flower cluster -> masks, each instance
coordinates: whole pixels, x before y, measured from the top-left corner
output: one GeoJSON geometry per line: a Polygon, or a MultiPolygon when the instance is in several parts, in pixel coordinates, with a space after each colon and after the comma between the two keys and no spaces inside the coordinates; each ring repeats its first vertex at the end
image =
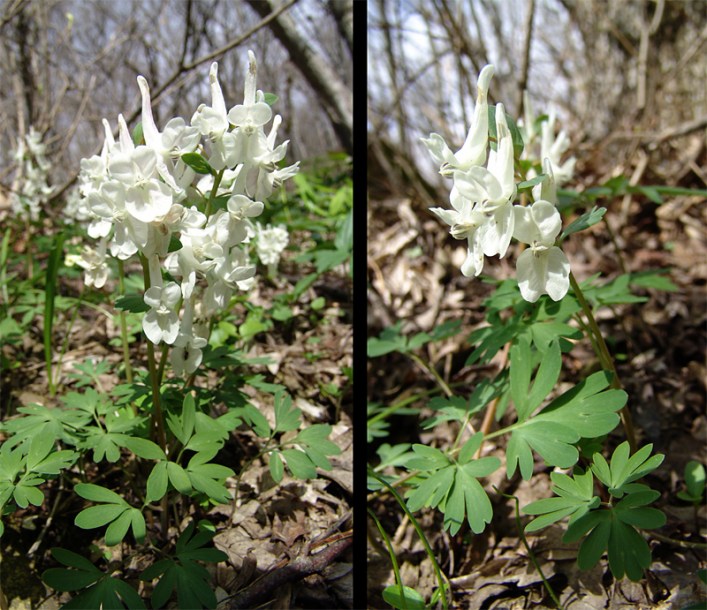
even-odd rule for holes
{"type": "MultiPolygon", "coordinates": [[[[522,158],[538,163],[549,160],[556,184],[561,186],[571,180],[574,174],[574,169],[576,161],[575,157],[569,157],[562,163],[562,158],[568,149],[570,143],[567,134],[562,130],[555,136],[555,127],[556,115],[554,109],[549,112],[548,118],[541,123],[539,133],[537,127],[537,120],[534,116],[530,100],[526,90],[523,95],[524,117],[519,120],[519,126],[524,142],[524,148],[522,158]]],[[[528,172],[528,179],[536,175],[533,169],[528,172]]]]}
{"type": "Polygon", "coordinates": [[[11,207],[14,214],[21,218],[29,217],[32,221],[38,220],[41,207],[47,202],[54,189],[48,185],[48,175],[51,165],[46,156],[46,147],[40,134],[31,126],[28,134],[18,142],[18,146],[13,156],[19,167],[19,174],[11,198],[11,207]]]}
{"type": "Polygon", "coordinates": [[[208,318],[223,310],[236,290],[249,288],[254,281],[255,269],[244,246],[253,230],[252,221],[263,212],[264,202],[283,181],[297,173],[298,163],[280,170],[278,163],[284,158],[288,142],[275,146],[280,117],[274,117],[262,91],[256,90],[256,60],[249,51],[249,68],[246,76],[244,102],[227,109],[218,78],[218,65],[213,63],[210,70],[211,105],[200,104],[188,125],[183,118],[171,118],[160,132],[153,118],[148,82],[141,76],[137,78],[142,98],[142,129],[144,144],[134,144],[123,116],[119,115],[119,138],[115,141],[108,123],[104,118],[105,140],[101,154],[82,160],[78,187],[91,218],[87,232],[100,243],[97,249],[87,249],[78,263],[86,269],[86,284],[101,287],[107,276],[106,252],[123,261],[138,253],[146,273],[145,304],[150,306],[143,319],[143,331],[152,343],[174,345],[171,358],[176,374],[193,373],[201,362],[201,351],[207,341],[208,318]],[[173,280],[163,282],[165,269],[173,280]],[[272,120],[272,127],[266,135],[264,127],[272,120]]]}
{"type": "Polygon", "coordinates": [[[522,297],[534,303],[543,294],[547,294],[554,300],[559,300],[567,293],[569,286],[569,263],[563,252],[555,244],[561,229],[561,218],[556,206],[557,200],[554,174],[564,141],[554,148],[549,136],[543,139],[550,147],[552,155],[543,159],[544,180],[533,188],[534,203],[527,207],[513,204],[517,193],[513,140],[502,103],[497,104],[495,110],[496,146],[489,148],[488,88],[494,73],[494,67],[488,64],[481,72],[478,79],[478,94],[471,127],[462,148],[453,154],[442,137],[434,133],[422,140],[436,162],[440,164],[440,174],[453,179],[450,200],[452,208],[430,208],[434,213],[450,226],[450,233],[454,238],[467,240],[467,256],[461,268],[465,277],[477,276],[482,272],[486,256],[505,256],[512,238],[528,246],[517,259],[517,278],[522,297]]]}
{"type": "Polygon", "coordinates": [[[286,228],[281,225],[274,226],[268,225],[264,227],[257,222],[256,239],[256,250],[259,258],[262,263],[268,266],[268,274],[272,276],[282,253],[289,243],[289,234],[286,228]]]}

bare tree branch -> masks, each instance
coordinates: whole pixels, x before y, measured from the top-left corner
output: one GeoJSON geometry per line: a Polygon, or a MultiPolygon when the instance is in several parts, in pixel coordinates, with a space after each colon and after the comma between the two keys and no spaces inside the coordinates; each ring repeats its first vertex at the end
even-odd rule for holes
{"type": "MultiPolygon", "coordinates": [[[[323,103],[341,143],[349,152],[353,152],[353,108],[352,91],[342,80],[336,72],[312,47],[301,35],[291,17],[281,12],[270,22],[270,28],[278,39],[288,51],[291,59],[301,72],[312,88],[321,96],[323,103]]],[[[249,5],[262,16],[274,11],[275,7],[273,0],[247,0],[249,5]]]]}

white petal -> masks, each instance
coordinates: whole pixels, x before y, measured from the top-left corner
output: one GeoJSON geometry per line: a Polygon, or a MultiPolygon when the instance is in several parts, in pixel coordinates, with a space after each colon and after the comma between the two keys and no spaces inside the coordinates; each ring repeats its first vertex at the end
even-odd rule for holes
{"type": "Polygon", "coordinates": [[[454,210],[449,210],[442,208],[430,208],[430,211],[435,214],[440,218],[447,224],[451,226],[457,224],[459,221],[460,213],[454,210]]]}
{"type": "Polygon", "coordinates": [[[531,244],[538,238],[537,231],[537,227],[534,223],[530,208],[518,205],[512,207],[514,215],[514,228],[513,237],[519,241],[526,244],[531,244]]]}
{"type": "Polygon", "coordinates": [[[518,257],[516,265],[518,285],[522,296],[526,301],[532,302],[536,302],[541,295],[545,293],[545,279],[546,275],[545,270],[545,256],[536,256],[532,250],[527,249],[518,257]]]}
{"type": "Polygon", "coordinates": [[[171,309],[177,304],[182,295],[181,288],[177,283],[173,282],[168,282],[162,290],[162,294],[161,299],[163,304],[167,307],[171,309]]]}
{"type": "Polygon", "coordinates": [[[491,219],[480,228],[483,251],[486,256],[493,256],[497,254],[502,258],[507,252],[513,232],[515,222],[514,218],[513,206],[508,204],[496,210],[491,219]]]}
{"type": "Polygon", "coordinates": [[[144,316],[142,326],[146,336],[154,344],[158,344],[162,339],[162,330],[159,325],[157,313],[153,310],[149,310],[144,316]]]}
{"type": "Polygon", "coordinates": [[[434,161],[440,165],[451,162],[453,159],[453,154],[443,138],[439,134],[431,133],[429,139],[421,138],[422,143],[426,146],[434,161]]]}
{"type": "Polygon", "coordinates": [[[551,202],[540,200],[534,203],[531,208],[532,218],[538,229],[541,242],[548,245],[553,244],[561,229],[562,223],[561,217],[555,206],[551,202]]]}
{"type": "Polygon", "coordinates": [[[149,306],[154,309],[160,307],[162,300],[162,288],[159,286],[151,286],[145,293],[143,298],[145,303],[149,306]]]}
{"type": "Polygon", "coordinates": [[[479,236],[478,231],[468,237],[468,248],[467,257],[461,268],[462,274],[467,277],[478,276],[482,271],[484,263],[484,258],[479,236]]]}
{"type": "Polygon", "coordinates": [[[553,247],[544,253],[547,260],[547,276],[545,286],[547,294],[555,301],[559,301],[567,294],[570,284],[569,279],[570,265],[566,256],[559,247],[553,247]]]}

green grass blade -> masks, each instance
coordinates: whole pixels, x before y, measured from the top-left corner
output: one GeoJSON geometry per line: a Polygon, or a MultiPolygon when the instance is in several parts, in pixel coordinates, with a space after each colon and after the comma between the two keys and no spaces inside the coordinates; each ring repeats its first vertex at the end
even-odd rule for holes
{"type": "Polygon", "coordinates": [[[45,292],[44,326],[43,331],[44,349],[49,389],[51,395],[53,396],[55,392],[55,387],[52,374],[52,334],[54,318],[54,313],[58,271],[63,261],[63,251],[64,235],[61,231],[55,238],[53,247],[50,253],[46,271],[45,292]]]}

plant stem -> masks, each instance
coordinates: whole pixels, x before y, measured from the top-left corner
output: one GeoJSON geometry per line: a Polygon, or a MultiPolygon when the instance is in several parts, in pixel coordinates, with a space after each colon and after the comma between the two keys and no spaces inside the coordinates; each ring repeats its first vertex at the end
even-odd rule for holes
{"type": "Polygon", "coordinates": [[[212,209],[212,204],[215,199],[217,195],[218,189],[222,180],[225,170],[225,169],[218,172],[214,179],[214,183],[209,196],[204,213],[207,218],[211,215],[212,209]]]}
{"type": "MultiPolygon", "coordinates": [[[[592,344],[603,368],[612,374],[611,386],[616,389],[622,389],[622,385],[616,369],[614,361],[610,353],[594,317],[590,306],[571,271],[569,277],[572,288],[587,319],[589,328],[594,336],[596,342],[592,341],[592,344]]],[[[626,404],[620,411],[621,421],[632,453],[636,452],[636,440],[630,412],[626,404]]]]}
{"type": "MultiPolygon", "coordinates": [[[[160,386],[161,380],[158,374],[155,357],[154,344],[147,338],[148,368],[151,382],[153,405],[151,420],[151,436],[156,439],[159,445],[166,455],[168,451],[161,401],[160,386]]],[[[160,521],[162,533],[166,540],[168,526],[168,494],[165,494],[161,501],[161,508],[160,521]]],[[[151,286],[151,282],[148,259],[142,255],[140,256],[143,269],[145,290],[147,291],[151,286]]]]}
{"type": "MultiPolygon", "coordinates": [[[[129,384],[133,384],[133,375],[129,350],[127,328],[127,322],[125,310],[121,309],[119,314],[120,322],[121,338],[126,379],[129,384]]],[[[118,258],[118,272],[119,294],[123,297],[125,293],[124,278],[124,262],[118,258]]],[[[133,404],[133,412],[137,415],[137,407],[133,404]]]]}
{"type": "Polygon", "coordinates": [[[513,499],[515,503],[515,519],[519,537],[526,549],[529,557],[534,566],[538,572],[545,587],[556,606],[561,610],[563,610],[563,607],[560,601],[543,572],[535,556],[528,543],[524,533],[520,519],[519,508],[519,501],[517,497],[503,493],[495,486],[493,486],[497,493],[508,499],[513,499]]]}
{"type": "MultiPolygon", "coordinates": [[[[82,287],[82,289],[72,314],[60,352],[58,358],[56,369],[58,378],[60,376],[61,364],[68,348],[71,332],[78,316],[78,313],[82,303],[85,287],[82,287]]],[[[59,383],[59,379],[56,380],[55,391],[59,383]]]]}
{"type": "MultiPolygon", "coordinates": [[[[491,403],[485,412],[480,431],[483,435],[482,442],[474,456],[474,459],[479,459],[483,448],[483,439],[487,438],[493,424],[498,404],[501,398],[499,394],[491,403]]],[[[506,343],[503,349],[501,366],[499,368],[499,374],[505,369],[508,363],[508,358],[510,346],[510,343],[506,343]]]]}
{"type": "Polygon", "coordinates": [[[434,367],[427,363],[420,357],[413,353],[409,353],[408,356],[421,368],[427,372],[433,377],[444,393],[448,398],[454,395],[448,385],[439,374],[434,367]]]}
{"type": "Polygon", "coordinates": [[[431,562],[441,591],[440,599],[445,610],[448,610],[447,596],[449,592],[448,585],[448,581],[442,573],[433,551],[419,524],[408,508],[406,502],[388,482],[373,471],[369,470],[369,474],[377,480],[384,486],[387,487],[409,519],[422,543],[431,562]]]}
{"type": "Polygon", "coordinates": [[[688,548],[707,549],[707,543],[695,542],[681,540],[668,537],[663,535],[656,532],[649,532],[649,537],[653,538],[662,542],[665,542],[680,547],[684,548],[688,548]]]}

